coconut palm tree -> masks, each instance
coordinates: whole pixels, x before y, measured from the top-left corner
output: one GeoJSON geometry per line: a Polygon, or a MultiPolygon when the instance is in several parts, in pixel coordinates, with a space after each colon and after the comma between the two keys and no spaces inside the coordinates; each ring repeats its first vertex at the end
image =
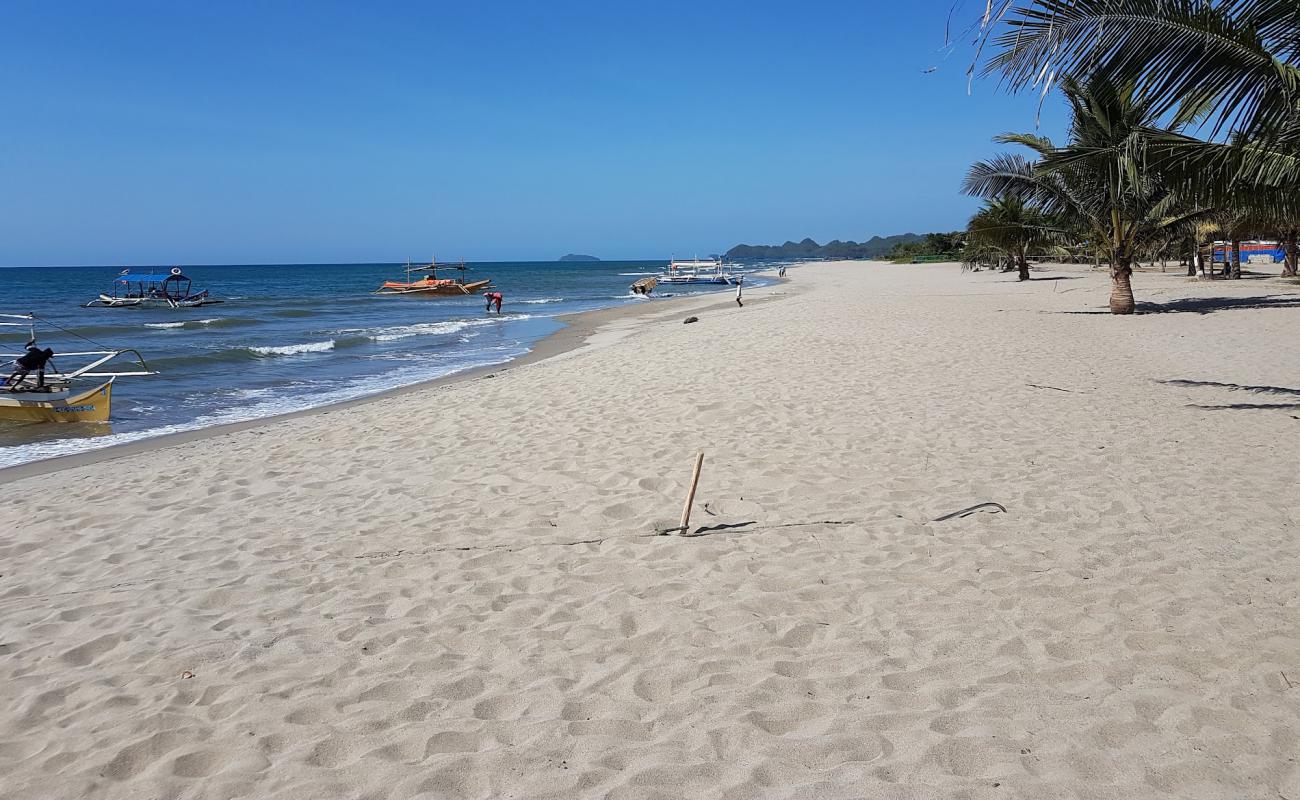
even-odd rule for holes
{"type": "Polygon", "coordinates": [[[1063,80],[1106,76],[1114,91],[1131,87],[1148,102],[1154,116],[1174,119],[1179,126],[1195,120],[1209,140],[1175,135],[1148,149],[1147,156],[1170,179],[1206,203],[1231,204],[1242,191],[1277,190],[1291,197],[1300,189],[1300,8],[1294,0],[990,0],[978,25],[979,54],[971,69],[998,75],[1012,91],[1034,88],[1046,94],[1063,80]]]}
{"type": "Polygon", "coordinates": [[[1020,195],[1012,193],[986,202],[985,206],[970,219],[966,234],[967,247],[978,253],[994,252],[1006,256],[1018,271],[1019,281],[1030,279],[1028,257],[1031,253],[1044,251],[1059,234],[1045,214],[1027,203],[1020,195]]]}
{"type": "Polygon", "coordinates": [[[1061,85],[1072,112],[1068,144],[1058,148],[1049,139],[1031,134],[1005,134],[995,141],[1024,145],[1039,157],[1035,162],[1018,155],[1005,155],[973,165],[962,187],[967,193],[989,199],[1013,194],[1020,196],[1055,218],[1071,221],[1077,228],[1076,236],[1096,242],[1103,257],[1108,261],[1112,278],[1111,311],[1116,314],[1131,314],[1135,307],[1131,284],[1133,260],[1142,250],[1185,228],[1209,211],[1185,205],[1176,189],[1147,167],[1146,154],[1154,139],[1180,135],[1177,130],[1160,131],[1157,106],[1136,95],[1132,87],[1116,88],[1100,77],[1085,86],[1067,77],[1061,85]]]}

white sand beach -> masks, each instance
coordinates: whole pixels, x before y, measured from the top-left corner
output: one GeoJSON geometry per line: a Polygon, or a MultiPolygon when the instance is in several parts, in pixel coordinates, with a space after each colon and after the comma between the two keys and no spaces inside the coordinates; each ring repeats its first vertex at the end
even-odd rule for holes
{"type": "Polygon", "coordinates": [[[731,297],[649,303],[639,315],[604,315],[570,352],[363,404],[6,475],[0,512],[0,793],[9,798],[993,798],[1300,798],[1300,348],[1300,286],[1271,279],[1212,282],[1143,271],[1133,281],[1139,300],[1163,304],[1164,314],[1106,315],[1107,274],[1082,267],[1037,272],[1033,281],[946,265],[824,264],[792,269],[788,283],[731,297]],[[695,453],[706,453],[690,537],[654,535],[655,525],[676,525],[695,453]],[[936,522],[942,515],[988,501],[1007,509],[936,522]]]}

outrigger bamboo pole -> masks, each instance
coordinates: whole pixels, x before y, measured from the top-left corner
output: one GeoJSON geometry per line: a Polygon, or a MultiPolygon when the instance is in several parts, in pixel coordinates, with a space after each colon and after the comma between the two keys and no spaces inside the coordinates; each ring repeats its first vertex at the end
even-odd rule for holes
{"type": "Polygon", "coordinates": [[[701,472],[704,457],[704,453],[700,452],[697,456],[694,466],[693,473],[689,489],[683,509],[679,531],[680,535],[686,535],[688,531],[689,521],[692,506],[701,472]]]}

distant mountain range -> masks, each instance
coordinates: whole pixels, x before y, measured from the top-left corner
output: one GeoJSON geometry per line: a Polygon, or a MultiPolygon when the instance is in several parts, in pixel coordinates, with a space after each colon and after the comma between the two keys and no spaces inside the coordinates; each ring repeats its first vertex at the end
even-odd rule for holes
{"type": "Polygon", "coordinates": [[[727,251],[726,258],[740,260],[821,259],[865,259],[882,258],[897,245],[920,241],[924,237],[913,232],[885,237],[875,236],[864,242],[834,240],[824,245],[820,245],[809,237],[799,242],[787,241],[781,245],[752,245],[740,244],[727,251]]]}
{"type": "Polygon", "coordinates": [[[559,261],[566,262],[595,262],[600,261],[600,259],[591,255],[579,254],[566,254],[559,259],[559,261]]]}

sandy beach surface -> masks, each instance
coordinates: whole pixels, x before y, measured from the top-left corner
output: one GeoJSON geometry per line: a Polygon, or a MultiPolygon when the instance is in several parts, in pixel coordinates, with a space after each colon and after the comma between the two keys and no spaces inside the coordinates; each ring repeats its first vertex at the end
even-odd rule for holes
{"type": "Polygon", "coordinates": [[[946,265],[838,263],[796,268],[787,284],[748,293],[742,309],[726,298],[648,304],[639,316],[603,316],[571,351],[456,382],[286,420],[4,476],[0,523],[0,794],[8,798],[1284,798],[1300,800],[1300,325],[1300,286],[1266,278],[1229,283],[1142,272],[1133,278],[1138,296],[1161,312],[1116,319],[1104,313],[1109,278],[1081,267],[1037,272],[1033,281],[946,265]],[[689,537],[653,535],[656,525],[676,525],[695,453],[707,453],[689,537]],[[987,501],[1007,510],[935,519],[987,501]]]}

